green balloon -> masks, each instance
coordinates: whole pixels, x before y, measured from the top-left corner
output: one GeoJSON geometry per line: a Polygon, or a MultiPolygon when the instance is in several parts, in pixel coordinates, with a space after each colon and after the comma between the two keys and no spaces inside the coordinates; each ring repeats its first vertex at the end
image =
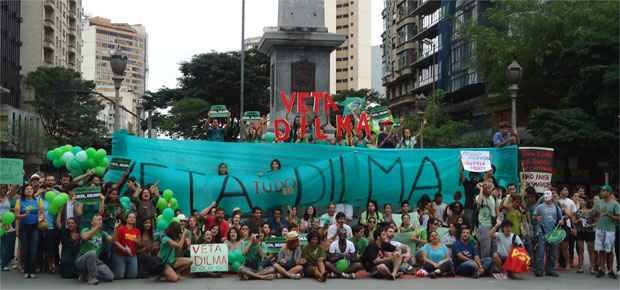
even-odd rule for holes
{"type": "Polygon", "coordinates": [[[57,195],[60,196],[64,204],[65,203],[70,199],[68,198],[70,198],[68,194],[66,193],[61,193],[57,195]]]}
{"type": "Polygon", "coordinates": [[[178,217],[173,217],[171,221],[172,222],[180,223],[180,218],[178,217]]]}
{"type": "Polygon", "coordinates": [[[266,132],[268,133],[263,134],[262,138],[264,142],[271,143],[275,140],[275,134],[271,132],[266,132]]]}
{"type": "Polygon", "coordinates": [[[15,214],[12,212],[5,212],[2,217],[2,224],[6,225],[10,225],[11,224],[15,221],[15,214]]]}
{"type": "Polygon", "coordinates": [[[53,151],[56,158],[54,159],[56,159],[62,156],[63,152],[64,153],[61,147],[57,147],[59,148],[55,148],[53,151]]]}
{"type": "Polygon", "coordinates": [[[57,158],[52,161],[53,165],[55,168],[59,168],[63,166],[64,164],[65,166],[65,162],[63,162],[63,160],[59,157],[57,158]]]}
{"type": "Polygon", "coordinates": [[[120,200],[121,204],[124,209],[130,209],[131,207],[131,202],[129,198],[130,197],[124,196],[120,198],[120,200]]]}
{"type": "Polygon", "coordinates": [[[338,261],[337,260],[336,267],[339,272],[346,272],[348,269],[349,265],[349,261],[345,259],[342,259],[338,261]]]}
{"type": "Polygon", "coordinates": [[[101,167],[97,166],[99,167],[95,167],[95,174],[100,177],[104,177],[103,176],[105,173],[105,168],[101,167]]]}
{"type": "Polygon", "coordinates": [[[99,159],[98,166],[105,168],[107,168],[109,163],[109,162],[107,158],[102,158],[100,161],[99,159]]]}
{"type": "Polygon", "coordinates": [[[51,207],[61,208],[64,204],[63,200],[61,196],[57,196],[53,201],[51,207]]]}
{"type": "Polygon", "coordinates": [[[106,157],[107,153],[104,149],[98,149],[95,154],[95,158],[98,160],[100,160],[106,157]]]}
{"type": "Polygon", "coordinates": [[[174,216],[174,210],[173,210],[170,208],[165,208],[162,213],[163,216],[165,220],[170,221],[171,221],[174,216]]]}
{"type": "Polygon", "coordinates": [[[87,150],[86,148],[86,152],[89,159],[93,158],[94,159],[96,154],[96,150],[94,148],[90,147],[87,150]]]}
{"type": "Polygon", "coordinates": [[[60,207],[58,207],[53,204],[49,207],[49,209],[48,210],[50,214],[54,215],[54,216],[58,214],[59,208],[60,207]]]}
{"type": "Polygon", "coordinates": [[[51,161],[55,160],[57,158],[57,154],[56,156],[55,151],[51,150],[47,152],[47,159],[51,161]]]}
{"type": "Polygon", "coordinates": [[[163,212],[164,209],[168,207],[168,203],[165,199],[160,197],[157,202],[157,207],[159,210],[163,212]]]}
{"type": "Polygon", "coordinates": [[[71,151],[73,148],[73,146],[68,144],[64,146],[63,149],[64,152],[71,152],[71,151]]]}
{"type": "Polygon", "coordinates": [[[165,231],[168,227],[169,226],[169,222],[168,221],[164,219],[161,219],[157,221],[157,230],[161,232],[165,231]]]}
{"type": "Polygon", "coordinates": [[[2,227],[0,227],[0,237],[4,236],[6,233],[5,229],[2,227]]]}
{"type": "Polygon", "coordinates": [[[90,157],[89,155],[89,157],[86,161],[86,165],[87,169],[92,169],[96,167],[97,165],[96,161],[95,161],[94,157],[90,157]]]}
{"type": "Polygon", "coordinates": [[[173,197],[173,191],[169,189],[165,189],[163,193],[163,197],[168,201],[170,201],[173,197]]]}
{"type": "Polygon", "coordinates": [[[170,203],[170,207],[174,210],[178,209],[178,202],[176,198],[171,198],[170,203]]]}
{"type": "Polygon", "coordinates": [[[73,147],[72,147],[71,151],[73,154],[77,154],[78,152],[82,151],[82,148],[79,146],[75,146],[73,147]]]}
{"type": "Polygon", "coordinates": [[[81,170],[81,166],[79,161],[78,160],[74,158],[69,162],[69,166],[71,171],[77,171],[81,170]]]}
{"type": "Polygon", "coordinates": [[[54,199],[56,196],[56,192],[53,191],[49,191],[45,193],[45,200],[49,202],[50,203],[52,203],[54,199]]]}

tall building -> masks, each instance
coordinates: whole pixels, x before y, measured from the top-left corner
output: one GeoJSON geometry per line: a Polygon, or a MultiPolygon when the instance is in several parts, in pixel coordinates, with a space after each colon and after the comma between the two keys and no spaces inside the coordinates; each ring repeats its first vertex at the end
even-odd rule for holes
{"type": "Polygon", "coordinates": [[[20,94],[21,90],[20,85],[20,51],[21,47],[20,28],[22,20],[21,13],[21,4],[19,0],[8,0],[0,2],[0,36],[1,40],[0,51],[0,103],[9,105],[15,108],[20,108],[20,94]]]}
{"type": "Polygon", "coordinates": [[[246,51],[247,50],[254,49],[258,49],[258,47],[262,38],[263,37],[249,37],[251,38],[246,38],[244,41],[246,51]]]}
{"type": "Polygon", "coordinates": [[[81,59],[81,34],[82,0],[49,0],[33,1],[25,0],[20,2],[23,21],[21,25],[21,38],[23,42],[20,58],[22,67],[21,74],[26,76],[40,66],[61,66],[79,71],[79,66],[81,59]]]}
{"type": "Polygon", "coordinates": [[[382,82],[382,65],[381,61],[382,61],[381,57],[382,53],[380,46],[371,46],[372,62],[372,83],[371,88],[375,91],[379,93],[379,95],[384,96],[385,94],[385,89],[382,82]]]}
{"type": "MultiPolygon", "coordinates": [[[[480,11],[488,5],[488,1],[478,0],[386,0],[382,14],[384,22],[382,65],[383,63],[383,83],[386,88],[386,94],[392,111],[398,115],[414,113],[416,99],[422,96],[428,97],[438,90],[444,91],[450,100],[459,102],[477,97],[484,93],[484,86],[474,69],[470,67],[472,44],[464,40],[460,33],[461,25],[466,21],[479,19],[480,11]]],[[[453,105],[451,109],[458,107],[453,105]]]]}
{"type": "Polygon", "coordinates": [[[333,83],[335,80],[335,87],[332,83],[332,92],[335,88],[336,93],[346,90],[358,90],[372,87],[372,74],[370,37],[371,31],[370,27],[371,17],[370,0],[327,0],[325,3],[325,12],[326,24],[328,31],[343,34],[347,37],[344,43],[332,53],[331,72],[333,83]]]}
{"type": "MultiPolygon", "coordinates": [[[[108,19],[100,17],[90,17],[83,27],[83,60],[81,64],[81,71],[84,79],[96,81],[96,92],[113,99],[115,95],[114,83],[112,79],[113,74],[110,64],[110,55],[113,50],[118,49],[129,57],[123,82],[120,91],[120,95],[122,99],[122,106],[128,110],[139,115],[140,103],[145,91],[148,71],[147,50],[147,34],[145,28],[141,24],[133,25],[122,23],[113,23],[108,19]]],[[[122,128],[134,132],[138,131],[139,122],[135,116],[121,109],[120,123],[122,128]]],[[[99,116],[106,124],[107,128],[112,132],[114,121],[114,108],[110,102],[104,101],[106,106],[99,116]]]]}

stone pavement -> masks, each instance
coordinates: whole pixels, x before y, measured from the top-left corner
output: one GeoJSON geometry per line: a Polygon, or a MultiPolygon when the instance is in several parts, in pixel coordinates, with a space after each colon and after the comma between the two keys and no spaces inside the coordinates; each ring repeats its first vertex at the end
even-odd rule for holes
{"type": "Polygon", "coordinates": [[[337,279],[329,280],[325,283],[320,283],[307,278],[298,281],[288,280],[264,281],[240,281],[236,276],[228,275],[222,278],[188,278],[176,284],[161,282],[157,282],[152,279],[115,281],[111,283],[103,283],[96,286],[90,286],[74,280],[61,279],[57,276],[42,274],[33,279],[26,280],[19,273],[11,272],[1,272],[0,277],[0,289],[4,290],[31,289],[56,289],[60,290],[83,289],[119,290],[123,289],[147,289],[151,290],[162,289],[245,289],[293,289],[297,290],[312,289],[464,289],[492,289],[496,290],[509,289],[574,289],[619,290],[619,280],[613,280],[607,277],[598,279],[591,275],[561,272],[559,278],[548,277],[537,278],[532,275],[521,275],[522,280],[506,280],[500,281],[489,278],[472,279],[459,277],[453,278],[443,278],[432,280],[428,278],[418,278],[409,276],[397,281],[391,281],[371,279],[345,280],[337,279]]]}

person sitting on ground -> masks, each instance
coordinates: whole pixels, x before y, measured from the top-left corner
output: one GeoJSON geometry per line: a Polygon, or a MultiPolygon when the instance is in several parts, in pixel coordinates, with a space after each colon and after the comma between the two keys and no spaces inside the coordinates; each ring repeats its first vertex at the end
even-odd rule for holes
{"type": "MultiPolygon", "coordinates": [[[[351,241],[347,240],[347,232],[343,227],[338,230],[338,239],[332,242],[329,248],[326,264],[326,268],[334,278],[356,279],[356,273],[363,270],[363,266],[360,262],[356,254],[356,249],[354,243],[351,241]],[[336,265],[339,261],[343,259],[347,261],[348,267],[344,272],[339,271],[336,265]]],[[[363,232],[363,227],[360,227],[363,232]]]]}
{"type": "Polygon", "coordinates": [[[402,259],[400,251],[390,243],[385,241],[388,239],[387,232],[383,229],[375,231],[374,235],[374,239],[367,247],[362,258],[365,268],[372,277],[394,280],[400,277],[400,266],[402,262],[402,259]]]}
{"type": "Polygon", "coordinates": [[[321,226],[324,226],[325,224],[330,225],[336,224],[336,204],[331,202],[328,206],[327,211],[325,214],[321,215],[319,219],[321,222],[321,226]]]}
{"type": "Polygon", "coordinates": [[[304,272],[305,276],[313,277],[320,282],[325,282],[327,278],[326,265],[325,266],[326,253],[321,247],[319,235],[315,232],[311,232],[307,237],[308,241],[308,245],[303,248],[302,253],[301,263],[304,267],[304,272]]]}
{"type": "Polygon", "coordinates": [[[430,231],[430,242],[422,247],[419,252],[417,259],[423,261],[422,267],[429,275],[429,277],[433,279],[438,277],[445,276],[451,277],[454,276],[454,267],[452,261],[449,256],[447,247],[441,243],[439,235],[436,231],[430,231]]]}
{"type": "Polygon", "coordinates": [[[271,280],[274,278],[275,270],[273,266],[272,267],[263,250],[263,242],[258,234],[252,234],[244,245],[243,247],[244,263],[239,269],[239,276],[241,280],[255,279],[260,280],[271,280]]]}
{"type": "Polygon", "coordinates": [[[273,266],[277,272],[276,276],[279,278],[283,277],[291,279],[301,279],[302,275],[303,267],[304,262],[301,258],[301,253],[302,251],[299,245],[299,236],[297,232],[289,232],[287,236],[287,243],[283,246],[278,254],[276,261],[273,264],[273,266]]]}
{"type": "Polygon", "coordinates": [[[342,228],[343,229],[347,232],[347,238],[349,238],[353,237],[352,229],[349,225],[345,224],[346,219],[346,215],[342,212],[338,212],[336,215],[336,224],[333,224],[329,226],[327,233],[327,239],[330,240],[330,243],[336,239],[338,230],[342,228]]]}
{"type": "Polygon", "coordinates": [[[182,275],[189,274],[192,263],[192,259],[185,257],[177,257],[176,252],[184,248],[186,241],[187,243],[186,231],[182,231],[180,224],[172,221],[166,230],[164,235],[161,240],[159,255],[165,265],[165,268],[163,274],[167,281],[172,282],[176,282],[182,279],[182,275]]]}
{"type": "Polygon", "coordinates": [[[247,224],[248,224],[251,233],[258,233],[265,223],[263,219],[262,218],[262,209],[259,207],[254,207],[252,210],[252,215],[249,219],[247,224]]]}
{"type": "Polygon", "coordinates": [[[413,233],[411,236],[411,240],[414,242],[418,249],[419,248],[420,248],[429,242],[429,241],[428,237],[430,232],[435,231],[440,227],[441,227],[441,222],[433,218],[430,218],[427,224],[427,228],[422,228],[422,227],[415,231],[413,233]]]}
{"type": "Polygon", "coordinates": [[[418,228],[413,224],[411,222],[411,218],[409,214],[402,214],[401,216],[402,222],[399,228],[399,229],[401,233],[413,232],[418,228]]]}
{"type": "Polygon", "coordinates": [[[368,220],[368,223],[365,227],[365,236],[367,240],[373,240],[374,238],[374,232],[378,230],[378,225],[377,221],[374,217],[370,217],[368,220]]]}
{"type": "MultiPolygon", "coordinates": [[[[359,220],[359,223],[366,226],[369,225],[369,222],[371,218],[375,220],[376,223],[380,223],[383,222],[383,214],[378,211],[377,204],[374,200],[370,200],[367,205],[367,210],[363,212],[362,213],[359,220]]],[[[372,232],[368,232],[371,236],[373,232],[374,234],[374,229],[372,232]]]]}
{"type": "Polygon", "coordinates": [[[454,262],[456,267],[456,274],[466,277],[470,277],[477,278],[484,275],[491,266],[492,264],[491,258],[487,258],[481,259],[476,249],[475,241],[471,239],[471,229],[466,225],[462,225],[460,231],[460,238],[454,242],[452,249],[454,262]]]}
{"type": "Polygon", "coordinates": [[[502,266],[507,259],[513,246],[519,246],[523,245],[520,237],[512,232],[513,223],[509,220],[502,220],[500,215],[500,219],[490,232],[491,239],[494,239],[497,246],[497,252],[493,253],[492,258],[494,263],[495,269],[498,273],[493,275],[497,279],[506,279],[507,277],[514,278],[514,273],[510,272],[505,273],[502,266]],[[501,227],[501,233],[496,231],[501,227]]]}
{"type": "Polygon", "coordinates": [[[97,285],[99,281],[106,282],[112,282],[115,276],[106,264],[98,258],[102,250],[102,244],[104,239],[111,243],[113,241],[112,236],[109,235],[102,229],[103,219],[101,214],[96,213],[91,220],[91,226],[88,228],[84,228],[81,232],[81,237],[82,241],[80,247],[80,255],[75,262],[75,266],[81,281],[85,281],[92,285],[97,285]]]}
{"type": "Polygon", "coordinates": [[[366,249],[369,243],[369,241],[365,236],[365,232],[366,228],[363,226],[358,224],[354,226],[352,230],[353,230],[354,236],[350,239],[353,243],[355,247],[356,252],[355,255],[356,260],[360,260],[365,252],[366,249]]]}

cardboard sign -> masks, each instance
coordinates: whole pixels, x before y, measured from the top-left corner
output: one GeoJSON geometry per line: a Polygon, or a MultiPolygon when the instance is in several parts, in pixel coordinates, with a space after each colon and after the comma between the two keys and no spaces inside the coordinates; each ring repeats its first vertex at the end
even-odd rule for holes
{"type": "Polygon", "coordinates": [[[246,121],[252,121],[261,120],[261,116],[259,111],[248,111],[244,113],[243,120],[246,121]]]}
{"type": "Polygon", "coordinates": [[[97,186],[85,186],[83,187],[78,187],[73,190],[74,195],[76,196],[76,200],[82,203],[83,204],[95,204],[99,202],[101,191],[101,187],[97,186]]]}
{"type": "Polygon", "coordinates": [[[114,157],[115,158],[112,158],[109,164],[109,169],[113,169],[117,170],[126,171],[129,167],[131,163],[131,161],[130,159],[114,157]]]}
{"type": "Polygon", "coordinates": [[[4,158],[0,158],[0,184],[14,184],[19,185],[23,184],[23,160],[19,159],[4,158]]]}
{"type": "MultiPolygon", "coordinates": [[[[280,249],[287,243],[287,239],[284,237],[271,237],[264,240],[263,243],[264,246],[263,249],[266,254],[275,254],[279,253],[280,249]]],[[[302,247],[308,244],[306,234],[300,234],[299,236],[300,246],[302,247]]]]}
{"type": "Polygon", "coordinates": [[[226,118],[230,117],[230,113],[224,105],[214,105],[212,106],[211,106],[209,111],[208,114],[209,118],[226,118]]]}
{"type": "Polygon", "coordinates": [[[191,271],[192,273],[203,272],[228,272],[228,249],[227,245],[223,243],[217,244],[206,244],[190,245],[190,254],[192,262],[191,271]]]}
{"type": "Polygon", "coordinates": [[[553,169],[553,160],[554,150],[553,148],[533,147],[519,147],[521,167],[521,180],[526,186],[531,186],[535,188],[537,192],[543,192],[549,189],[551,185],[553,169]]]}
{"type": "Polygon", "coordinates": [[[490,151],[461,151],[461,159],[464,170],[471,172],[486,172],[492,169],[490,157],[490,151]]]}

